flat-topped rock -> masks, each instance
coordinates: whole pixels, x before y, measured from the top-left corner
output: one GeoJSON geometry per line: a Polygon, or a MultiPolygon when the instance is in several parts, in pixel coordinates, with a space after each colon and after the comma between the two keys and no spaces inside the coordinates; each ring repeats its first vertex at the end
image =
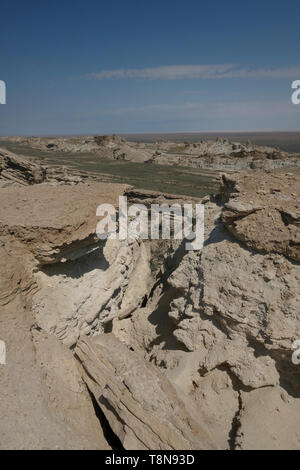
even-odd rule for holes
{"type": "Polygon", "coordinates": [[[227,202],[223,211],[222,218],[229,231],[247,246],[252,249],[269,253],[279,253],[298,261],[300,260],[300,172],[295,170],[292,174],[281,171],[269,173],[263,172],[248,172],[236,173],[229,176],[223,174],[221,191],[223,198],[227,202]]]}
{"type": "Polygon", "coordinates": [[[97,223],[99,220],[96,216],[96,209],[100,204],[109,203],[118,208],[118,197],[124,193],[126,185],[99,183],[55,186],[45,183],[40,185],[24,186],[11,186],[0,189],[1,206],[0,211],[0,234],[2,238],[12,235],[27,246],[28,250],[33,253],[37,260],[41,263],[51,263],[63,258],[76,249],[91,244],[97,240],[95,232],[97,223]]]}

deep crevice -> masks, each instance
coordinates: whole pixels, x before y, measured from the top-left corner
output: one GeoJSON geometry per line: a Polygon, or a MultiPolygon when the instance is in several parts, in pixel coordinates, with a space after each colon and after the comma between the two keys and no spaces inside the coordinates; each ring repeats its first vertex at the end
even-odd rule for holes
{"type": "Polygon", "coordinates": [[[91,391],[90,391],[88,387],[87,388],[89,394],[94,408],[95,414],[98,419],[103,432],[105,438],[112,449],[113,450],[125,450],[120,440],[117,436],[113,431],[108,421],[100,407],[91,391]]]}
{"type": "Polygon", "coordinates": [[[241,424],[240,425],[240,420],[239,420],[242,409],[242,403],[241,394],[239,390],[238,392],[238,408],[232,420],[231,430],[230,430],[228,438],[229,449],[231,450],[235,450],[236,448],[236,442],[237,434],[241,424]]]}

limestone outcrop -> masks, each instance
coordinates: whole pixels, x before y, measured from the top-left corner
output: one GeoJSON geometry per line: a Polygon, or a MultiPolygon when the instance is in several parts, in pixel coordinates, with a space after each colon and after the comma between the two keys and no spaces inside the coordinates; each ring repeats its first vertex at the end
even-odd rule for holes
{"type": "MultiPolygon", "coordinates": [[[[103,202],[118,206],[118,195],[126,194],[130,202],[142,202],[148,207],[152,202],[185,203],[188,199],[99,181],[92,175],[77,176],[40,166],[31,161],[23,161],[1,150],[0,219],[0,338],[7,346],[7,365],[0,365],[0,447],[10,449],[106,449],[111,447],[121,449],[300,449],[300,366],[292,362],[292,342],[300,339],[299,292],[299,173],[284,170],[268,172],[253,171],[222,175],[220,195],[205,198],[205,242],[202,251],[186,251],[184,240],[98,240],[96,236],[96,207],[103,202]]],[[[105,139],[95,144],[109,146],[111,141],[105,139]]],[[[114,144],[123,143],[115,137],[114,144]]]]}
{"type": "Polygon", "coordinates": [[[71,352],[54,337],[38,329],[31,308],[31,295],[38,290],[32,272],[31,257],[20,243],[11,238],[0,249],[1,258],[0,269],[0,338],[6,344],[6,364],[0,364],[0,415],[1,419],[0,434],[0,446],[1,450],[70,449],[110,449],[103,430],[95,414],[88,391],[80,376],[76,362],[71,352]]]}
{"type": "Polygon", "coordinates": [[[296,261],[300,261],[300,204],[299,199],[300,173],[296,171],[292,173],[275,172],[271,173],[256,173],[255,177],[248,173],[231,174],[222,178],[222,193],[226,202],[222,217],[226,226],[233,235],[251,249],[268,253],[277,253],[282,254],[296,261]]]}
{"type": "Polygon", "coordinates": [[[96,183],[71,185],[54,185],[46,183],[43,184],[30,185],[22,187],[11,185],[1,189],[0,228],[0,234],[2,238],[12,235],[23,243],[40,264],[49,264],[65,259],[78,249],[91,245],[97,241],[96,230],[97,221],[96,212],[98,205],[108,202],[117,206],[119,196],[124,193],[127,186],[96,183]]]}
{"type": "Polygon", "coordinates": [[[114,432],[118,437],[126,450],[166,450],[211,449],[215,447],[213,440],[205,429],[205,424],[194,419],[178,396],[174,388],[162,372],[154,366],[143,360],[140,355],[130,350],[111,334],[97,336],[92,339],[83,338],[77,345],[75,352],[82,366],[84,378],[114,432]]]}
{"type": "Polygon", "coordinates": [[[5,186],[5,183],[30,184],[40,183],[44,181],[46,172],[44,168],[41,165],[33,163],[28,160],[16,155],[13,153],[6,150],[0,149],[0,182],[1,186],[5,186]]]}
{"type": "MultiPolygon", "coordinates": [[[[218,203],[208,202],[205,206],[205,244],[202,252],[185,252],[180,244],[173,247],[172,263],[167,262],[161,281],[156,284],[144,308],[135,311],[130,319],[113,321],[113,333],[129,346],[138,351],[164,371],[172,383],[183,391],[186,405],[191,402],[201,408],[219,447],[224,448],[299,448],[299,422],[291,419],[292,414],[300,412],[300,368],[291,362],[293,342],[300,337],[299,294],[300,271],[296,249],[294,259],[287,250],[274,250],[274,244],[281,236],[282,232],[273,227],[272,244],[266,242],[264,250],[257,244],[250,218],[248,235],[253,237],[252,249],[227,230],[228,212],[233,212],[231,204],[239,208],[242,217],[250,217],[247,204],[255,205],[260,197],[264,178],[258,173],[242,175],[236,187],[236,176],[227,176],[218,203]],[[255,435],[255,428],[260,427],[260,411],[265,416],[265,405],[268,401],[270,410],[277,410],[266,418],[268,424],[261,427],[260,432],[255,435]],[[280,421],[285,423],[286,437],[281,440],[280,421]],[[290,419],[292,423],[289,431],[287,424],[290,419]]],[[[274,182],[281,183],[281,195],[267,210],[293,211],[299,199],[299,187],[296,183],[297,176],[264,174],[265,187],[274,187],[274,182]]],[[[259,224],[254,229],[259,232],[259,224]]]]}

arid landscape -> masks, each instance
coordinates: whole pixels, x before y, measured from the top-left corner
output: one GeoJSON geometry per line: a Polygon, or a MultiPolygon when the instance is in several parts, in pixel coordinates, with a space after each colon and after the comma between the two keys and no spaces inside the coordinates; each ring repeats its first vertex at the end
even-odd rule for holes
{"type": "MultiPolygon", "coordinates": [[[[0,451],[46,451],[54,460],[62,455],[87,458],[93,449],[99,468],[120,467],[142,470],[148,466],[187,466],[199,469],[207,456],[216,467],[237,458],[258,462],[256,451],[300,450],[300,127],[299,0],[290,2],[169,0],[59,1],[17,1],[1,3],[0,151],[0,451]]],[[[9,452],[9,456],[29,457],[31,464],[46,452],[9,452]]]]}
{"type": "Polygon", "coordinates": [[[199,140],[170,136],[98,136],[36,138],[6,137],[0,138],[0,248],[1,252],[0,299],[0,339],[6,343],[7,365],[0,365],[1,394],[0,407],[0,449],[110,449],[120,450],[271,449],[300,449],[300,366],[292,363],[293,343],[300,338],[300,230],[300,151],[295,147],[281,149],[276,140],[253,143],[254,139],[237,140],[237,136],[204,136],[199,140]],[[205,240],[203,250],[187,251],[183,240],[99,240],[96,235],[96,208],[105,202],[118,207],[119,195],[127,196],[129,203],[155,204],[203,203],[205,216],[205,240]]]}
{"type": "MultiPolygon", "coordinates": [[[[206,456],[216,465],[231,464],[230,459],[254,457],[257,467],[257,451],[300,450],[300,127],[299,0],[290,2],[169,0],[62,1],[17,1],[1,3],[0,157],[0,451],[47,451],[56,460],[67,449],[67,457],[88,457],[91,450],[101,468],[117,465],[136,470],[164,465],[201,467],[206,456]]],[[[9,452],[31,461],[45,456],[44,452],[9,452]]]]}

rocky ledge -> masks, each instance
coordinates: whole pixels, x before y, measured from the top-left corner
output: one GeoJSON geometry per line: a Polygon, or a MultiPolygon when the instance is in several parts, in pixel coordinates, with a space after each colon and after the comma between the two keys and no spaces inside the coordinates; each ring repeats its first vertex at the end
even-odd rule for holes
{"type": "MultiPolygon", "coordinates": [[[[0,339],[6,342],[8,363],[1,366],[0,447],[8,449],[28,448],[99,449],[298,449],[300,444],[300,366],[292,363],[293,341],[300,339],[299,292],[299,199],[300,177],[298,171],[246,172],[222,176],[219,196],[205,199],[205,243],[202,251],[188,252],[179,240],[141,240],[99,242],[95,236],[96,221],[95,208],[102,202],[116,203],[117,195],[126,194],[131,201],[145,203],[174,201],[174,197],[106,183],[84,176],[78,181],[56,179],[27,162],[12,155],[1,160],[0,196],[2,201],[0,212],[1,265],[0,270],[0,339]]],[[[185,203],[188,199],[178,198],[177,202],[185,203]]]]}
{"type": "Polygon", "coordinates": [[[222,179],[222,190],[225,207],[222,216],[224,224],[233,235],[251,249],[268,253],[278,253],[296,261],[300,261],[300,235],[299,226],[300,222],[299,181],[299,172],[290,173],[275,172],[271,173],[256,173],[255,177],[245,173],[232,174],[228,176],[224,175],[222,179]]]}

